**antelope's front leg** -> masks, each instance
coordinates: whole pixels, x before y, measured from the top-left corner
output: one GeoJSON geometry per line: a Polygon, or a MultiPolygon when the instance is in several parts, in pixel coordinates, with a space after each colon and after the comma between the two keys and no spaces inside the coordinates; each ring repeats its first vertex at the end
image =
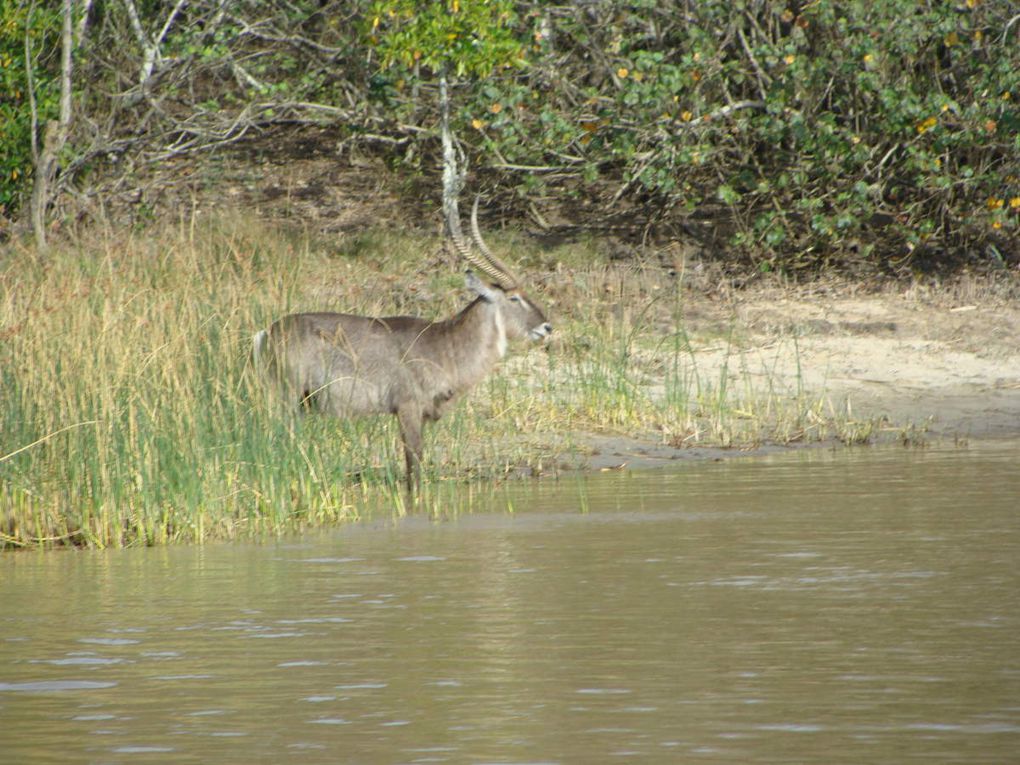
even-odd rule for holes
{"type": "Polygon", "coordinates": [[[408,490],[412,495],[417,487],[420,491],[421,481],[420,469],[422,458],[422,436],[423,418],[419,408],[408,406],[399,408],[397,414],[405,454],[406,468],[406,478],[408,490]]]}

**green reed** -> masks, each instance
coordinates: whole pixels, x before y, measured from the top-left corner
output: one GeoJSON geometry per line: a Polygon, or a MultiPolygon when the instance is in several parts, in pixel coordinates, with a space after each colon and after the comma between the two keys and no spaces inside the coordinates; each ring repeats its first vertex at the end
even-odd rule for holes
{"type": "MultiPolygon", "coordinates": [[[[459,274],[442,259],[422,268],[438,243],[378,232],[356,241],[322,243],[246,221],[185,222],[139,231],[93,232],[41,256],[29,249],[9,248],[0,260],[0,547],[72,544],[98,547],[244,537],[332,524],[371,512],[441,512],[461,501],[448,489],[452,482],[548,472],[575,462],[570,449],[591,431],[649,434],[673,443],[742,444],[797,430],[781,424],[820,410],[805,398],[759,389],[749,382],[736,392],[725,369],[717,378],[699,368],[691,339],[684,334],[680,290],[647,291],[642,279],[584,265],[586,252],[563,250],[568,277],[547,280],[536,292],[557,328],[550,348],[520,349],[443,421],[427,430],[426,488],[413,509],[402,489],[403,458],[392,417],[349,421],[284,413],[270,403],[254,374],[249,358],[251,334],[287,311],[313,309],[448,316],[463,304],[459,274]]],[[[539,255],[518,248],[526,272],[542,270],[539,255]]]]}

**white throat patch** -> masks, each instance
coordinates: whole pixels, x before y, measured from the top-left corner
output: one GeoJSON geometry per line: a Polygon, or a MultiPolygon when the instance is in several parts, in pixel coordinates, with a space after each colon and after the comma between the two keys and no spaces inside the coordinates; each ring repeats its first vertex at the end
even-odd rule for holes
{"type": "Polygon", "coordinates": [[[496,339],[498,355],[501,359],[506,355],[508,344],[504,318],[501,310],[495,310],[495,327],[497,335],[496,339]]]}

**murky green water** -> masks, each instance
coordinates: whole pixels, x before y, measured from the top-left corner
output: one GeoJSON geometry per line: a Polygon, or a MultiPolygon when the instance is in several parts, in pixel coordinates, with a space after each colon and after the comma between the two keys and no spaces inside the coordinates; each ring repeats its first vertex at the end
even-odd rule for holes
{"type": "Polygon", "coordinates": [[[796,763],[1017,763],[1020,740],[1020,443],[926,451],[802,452],[769,459],[681,465],[674,471],[612,474],[512,487],[515,514],[484,513],[438,522],[416,519],[375,521],[295,542],[180,549],[0,556],[0,761],[12,763],[283,763],[545,763],[658,762],[796,763]]]}

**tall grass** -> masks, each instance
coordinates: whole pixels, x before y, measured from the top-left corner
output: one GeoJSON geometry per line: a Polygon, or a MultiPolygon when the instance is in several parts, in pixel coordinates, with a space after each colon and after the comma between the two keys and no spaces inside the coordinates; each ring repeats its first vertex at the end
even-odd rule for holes
{"type": "Polygon", "coordinates": [[[0,488],[4,541],[15,544],[48,539],[96,546],[206,538],[268,528],[299,518],[335,519],[347,515],[352,503],[344,483],[331,481],[339,467],[305,444],[300,428],[263,416],[246,374],[246,339],[253,329],[292,301],[301,271],[281,266],[306,260],[296,244],[268,238],[250,226],[197,230],[191,224],[138,235],[121,232],[50,253],[44,261],[28,253],[10,253],[3,264],[0,321],[4,338],[0,356],[2,380],[0,488]]]}
{"type": "MultiPolygon", "coordinates": [[[[0,258],[0,547],[69,544],[95,546],[166,543],[273,533],[352,519],[372,508],[405,513],[396,429],[387,417],[346,423],[325,417],[290,417],[270,408],[253,376],[248,355],[252,333],[287,311],[318,309],[379,313],[406,312],[434,317],[448,315],[463,303],[454,267],[423,267],[422,254],[438,251],[414,240],[381,233],[344,245],[344,256],[306,236],[290,235],[246,221],[186,222],[148,230],[94,233],[42,256],[14,247],[0,258]]],[[[489,478],[522,471],[541,473],[568,459],[574,433],[604,429],[652,434],[676,445],[697,442],[736,444],[774,437],[803,437],[817,405],[782,391],[731,390],[729,370],[712,380],[700,371],[683,325],[680,291],[651,290],[637,277],[606,298],[607,270],[569,268],[570,252],[562,253],[568,269],[537,289],[558,328],[555,346],[518,353],[427,436],[425,504],[435,512],[449,500],[439,479],[489,478]]],[[[531,261],[524,268],[540,273],[544,268],[531,261]]]]}

